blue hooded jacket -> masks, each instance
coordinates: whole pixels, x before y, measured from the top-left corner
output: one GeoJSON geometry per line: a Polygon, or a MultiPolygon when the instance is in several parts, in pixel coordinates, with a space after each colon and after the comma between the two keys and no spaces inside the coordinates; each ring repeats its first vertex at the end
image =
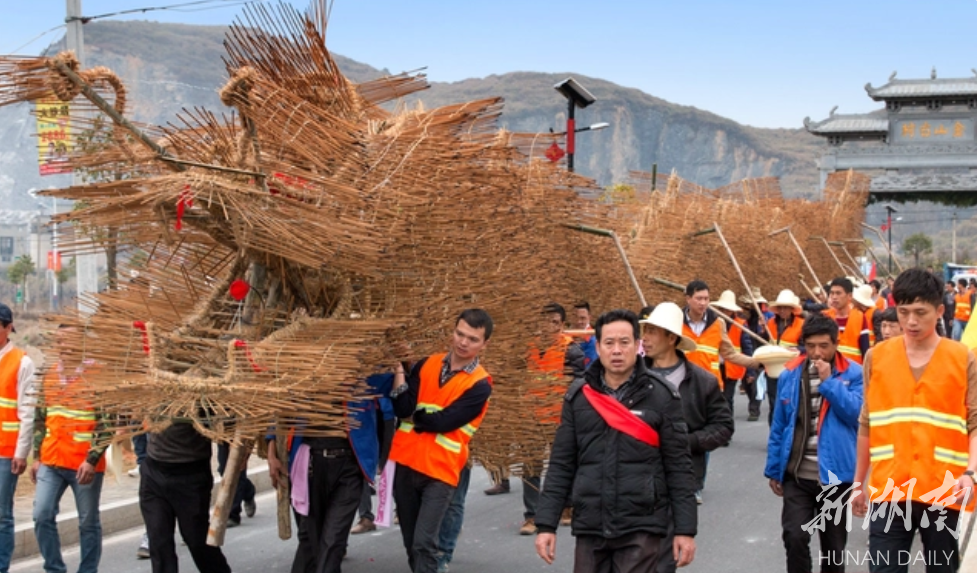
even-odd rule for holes
{"type": "MultiPolygon", "coordinates": [[[[854,480],[858,421],[863,399],[863,378],[861,366],[836,353],[836,360],[829,378],[820,382],[819,391],[826,403],[822,407],[818,447],[819,480],[823,484],[843,482],[848,484],[854,480]]],[[[764,475],[768,478],[783,482],[788,468],[801,393],[800,386],[803,371],[807,364],[806,356],[802,355],[789,363],[779,379],[774,417],[768,440],[766,465],[764,475]]]]}
{"type": "MultiPolygon", "coordinates": [[[[377,409],[383,412],[384,419],[388,419],[388,412],[392,417],[392,408],[389,402],[389,394],[392,388],[394,376],[392,373],[370,375],[366,380],[370,394],[379,395],[378,399],[369,399],[347,402],[347,410],[352,419],[358,422],[358,427],[351,429],[349,433],[349,441],[365,478],[372,484],[377,473],[379,456],[379,429],[377,425],[377,409]],[[382,404],[386,399],[387,405],[382,404]]],[[[288,467],[289,473],[297,451],[303,440],[300,433],[296,432],[292,440],[288,457],[288,467]]],[[[275,434],[268,434],[267,440],[275,439],[275,434]]]]}

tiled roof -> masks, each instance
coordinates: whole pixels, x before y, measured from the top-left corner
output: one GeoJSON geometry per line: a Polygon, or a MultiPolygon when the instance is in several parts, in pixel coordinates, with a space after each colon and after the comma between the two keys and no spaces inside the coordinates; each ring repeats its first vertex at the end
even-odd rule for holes
{"type": "Polygon", "coordinates": [[[837,114],[819,122],[812,122],[809,118],[805,118],[804,124],[809,132],[817,134],[858,133],[886,133],[889,129],[889,122],[886,116],[881,116],[873,114],[837,114]]]}
{"type": "Polygon", "coordinates": [[[892,79],[884,85],[874,89],[870,83],[865,86],[868,95],[877,101],[889,99],[928,97],[977,96],[977,77],[971,78],[919,79],[908,79],[904,80],[892,79]]]}

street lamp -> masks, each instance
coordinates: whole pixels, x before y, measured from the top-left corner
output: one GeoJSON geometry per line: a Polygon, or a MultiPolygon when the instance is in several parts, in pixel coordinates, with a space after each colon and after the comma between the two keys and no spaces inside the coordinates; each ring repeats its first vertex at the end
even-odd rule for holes
{"type": "MultiPolygon", "coordinates": [[[[567,126],[567,165],[568,171],[573,172],[574,168],[575,134],[578,130],[576,129],[575,124],[574,112],[576,107],[585,108],[594,103],[597,99],[573,78],[568,78],[553,87],[560,92],[568,101],[567,126]]],[[[586,131],[584,128],[578,131],[586,131]]],[[[593,125],[591,127],[587,129],[593,129],[593,125]]]]}
{"type": "MultiPolygon", "coordinates": [[[[885,208],[887,211],[887,221],[888,243],[888,252],[889,256],[888,263],[888,273],[891,277],[893,264],[892,249],[892,213],[899,212],[890,205],[886,205],[885,208]]],[[[901,218],[896,219],[901,221],[901,218]]]]}
{"type": "MultiPolygon", "coordinates": [[[[598,131],[606,128],[610,126],[610,124],[606,122],[599,122],[601,123],[596,123],[589,126],[581,127],[575,129],[574,132],[578,133],[586,131],[598,131]]],[[[552,128],[550,128],[550,132],[554,135],[566,135],[567,131],[559,132],[553,132],[552,128]]]]}

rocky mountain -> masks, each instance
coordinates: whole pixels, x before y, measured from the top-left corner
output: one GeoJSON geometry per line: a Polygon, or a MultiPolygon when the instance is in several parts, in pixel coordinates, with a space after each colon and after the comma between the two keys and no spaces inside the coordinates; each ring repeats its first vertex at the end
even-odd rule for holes
{"type": "MultiPolygon", "coordinates": [[[[746,177],[779,176],[788,195],[809,195],[815,192],[817,176],[814,160],[820,141],[800,129],[761,129],[749,127],[696,108],[673,104],[632,88],[567,72],[563,74],[516,72],[450,83],[433,83],[431,89],[414,96],[428,107],[499,95],[506,99],[501,125],[516,131],[564,130],[566,101],[551,87],[571,74],[599,99],[594,105],[577,113],[578,126],[607,121],[609,129],[578,135],[577,170],[595,178],[603,185],[627,180],[630,170],[649,170],[656,162],[661,173],[675,169],[683,178],[714,188],[746,177]]],[[[129,90],[130,114],[139,121],[177,124],[176,115],[183,108],[201,107],[221,111],[216,91],[228,77],[222,58],[225,28],[135,21],[97,21],[84,26],[88,66],[107,65],[121,77],[129,90]]],[[[0,108],[0,204],[6,209],[34,209],[38,203],[26,193],[30,189],[65,185],[66,177],[39,177],[33,119],[27,105],[0,108]]],[[[339,66],[356,82],[390,73],[337,55],[339,66]]],[[[59,51],[64,44],[51,45],[49,52],[59,51]]]]}

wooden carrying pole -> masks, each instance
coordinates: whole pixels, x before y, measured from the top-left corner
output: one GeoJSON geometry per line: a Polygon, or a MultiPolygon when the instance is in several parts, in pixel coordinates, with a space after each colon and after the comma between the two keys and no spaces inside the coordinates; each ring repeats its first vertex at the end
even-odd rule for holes
{"type": "Polygon", "coordinates": [[[847,249],[842,241],[835,241],[828,243],[831,245],[840,247],[843,252],[852,264],[851,268],[855,271],[857,275],[861,277],[863,281],[867,282],[867,276],[861,271],[861,267],[847,249]]]}
{"type": "Polygon", "coordinates": [[[791,241],[795,247],[806,266],[812,278],[818,286],[823,285],[823,284],[818,277],[800,245],[793,235],[789,226],[782,229],[769,233],[768,237],[784,232],[786,232],[791,241]]]}
{"type": "MultiPolygon", "coordinates": [[[[720,239],[749,297],[758,316],[764,316],[754,295],[752,289],[746,279],[736,258],[724,236],[717,222],[714,222],[712,227],[695,233],[691,236],[695,237],[715,232],[720,239]]],[[[774,338],[766,322],[761,321],[770,338],[774,338]]]]}
{"type": "Polygon", "coordinates": [[[889,247],[886,239],[880,230],[865,223],[861,222],[860,224],[865,228],[870,230],[874,232],[879,238],[881,243],[886,250],[889,255],[895,263],[895,264],[900,273],[904,270],[902,266],[889,247]]]}
{"type": "Polygon", "coordinates": [[[808,240],[820,240],[831,255],[833,259],[841,270],[844,276],[850,272],[845,267],[837,256],[834,252],[827,240],[822,236],[811,236],[808,240]]]}
{"type": "Polygon", "coordinates": [[[845,242],[853,243],[857,243],[863,245],[865,249],[873,259],[877,265],[877,269],[881,270],[884,266],[875,254],[869,243],[867,239],[846,239],[845,242]]]}
{"type": "Polygon", "coordinates": [[[219,547],[223,545],[229,514],[232,507],[241,472],[241,467],[244,454],[244,447],[241,442],[240,431],[238,430],[231,445],[223,476],[220,485],[212,512],[206,543],[210,546],[219,547]]]}
{"type": "MultiPolygon", "coordinates": [[[[290,478],[286,476],[278,476],[277,499],[277,512],[278,530],[279,538],[283,540],[291,539],[291,526],[290,478]]],[[[283,436],[275,440],[276,455],[286,469],[288,466],[288,440],[283,436]]],[[[275,429],[283,427],[283,424],[278,424],[275,429]]]]}
{"type": "Polygon", "coordinates": [[[624,265],[629,278],[642,306],[648,305],[635,275],[622,245],[617,235],[613,230],[601,229],[584,225],[563,223],[562,226],[577,231],[612,238],[624,265]]]}
{"type": "MultiPolygon", "coordinates": [[[[733,325],[763,345],[771,344],[769,342],[746,327],[737,322],[731,317],[723,312],[722,309],[710,304],[710,308],[719,316],[725,319],[728,323],[733,325]]],[[[654,276],[653,280],[658,283],[684,292],[685,288],[681,285],[672,281],[654,276]]],[[[761,312],[760,316],[763,316],[761,312]]]]}

